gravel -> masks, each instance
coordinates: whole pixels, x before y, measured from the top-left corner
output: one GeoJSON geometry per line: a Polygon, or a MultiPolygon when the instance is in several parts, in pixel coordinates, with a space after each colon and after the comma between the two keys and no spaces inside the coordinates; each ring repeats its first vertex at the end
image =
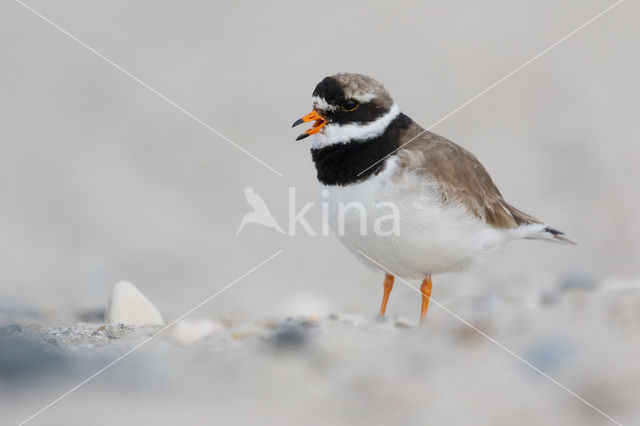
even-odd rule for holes
{"type": "MultiPolygon", "coordinates": [[[[637,281],[621,280],[583,285],[561,283],[549,304],[549,296],[533,295],[518,297],[467,297],[453,304],[470,326],[433,305],[426,323],[419,325],[409,318],[391,315],[384,319],[348,313],[336,313],[320,317],[307,315],[250,322],[216,321],[212,331],[190,344],[176,344],[173,328],[162,332],[74,393],[73,413],[64,410],[68,400],[42,414],[42,424],[112,424],[114,417],[124,424],[137,424],[150,412],[156,424],[180,424],[182,416],[197,424],[216,419],[222,424],[463,424],[486,425],[513,424],[614,424],[606,417],[563,389],[563,385],[622,424],[633,424],[638,418],[637,396],[640,392],[640,367],[637,361],[640,350],[640,286],[637,281]]],[[[17,422],[163,329],[159,327],[79,322],[66,326],[43,324],[41,314],[15,311],[0,322],[0,378],[6,385],[0,389],[1,400],[11,402],[10,419],[17,422]]]]}

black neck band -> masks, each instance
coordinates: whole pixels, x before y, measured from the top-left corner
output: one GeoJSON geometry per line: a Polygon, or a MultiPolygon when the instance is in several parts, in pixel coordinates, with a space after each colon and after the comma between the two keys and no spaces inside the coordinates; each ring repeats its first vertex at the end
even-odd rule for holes
{"type": "Polygon", "coordinates": [[[373,139],[365,141],[353,141],[335,144],[311,150],[313,160],[317,170],[317,177],[320,182],[326,185],[346,185],[364,180],[373,174],[378,174],[384,166],[382,159],[400,146],[402,136],[412,123],[410,118],[401,113],[390,123],[383,134],[373,139]],[[375,162],[380,162],[372,167],[375,162]]]}

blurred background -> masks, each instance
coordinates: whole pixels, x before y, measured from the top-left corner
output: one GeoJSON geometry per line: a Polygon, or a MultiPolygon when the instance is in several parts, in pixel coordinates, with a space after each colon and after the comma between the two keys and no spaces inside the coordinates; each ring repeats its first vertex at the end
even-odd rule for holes
{"type": "MultiPolygon", "coordinates": [[[[65,321],[65,312],[103,310],[114,282],[123,278],[136,284],[170,321],[281,249],[284,253],[199,310],[198,315],[246,321],[303,313],[321,315],[340,310],[373,318],[381,296],[382,275],[366,270],[334,237],[289,236],[252,224],[236,236],[241,217],[250,210],[243,193],[248,184],[261,195],[283,228],[288,220],[288,187],[296,187],[297,203],[317,202],[306,217],[315,229],[321,229],[315,175],[307,141],[295,142],[299,129],[290,129],[292,122],[311,110],[311,91],[324,76],[343,71],[365,73],[384,83],[404,112],[426,128],[613,3],[601,0],[366,2],[249,2],[57,1],[30,0],[27,4],[278,171],[277,175],[14,1],[0,3],[0,260],[0,305],[5,309],[34,309],[54,323],[65,321]]],[[[640,86],[638,2],[626,1],[433,129],[476,154],[510,203],[566,232],[579,246],[571,247],[533,242],[516,242],[489,262],[469,272],[435,277],[433,298],[444,303],[485,294],[524,296],[543,293],[571,280],[598,281],[638,277],[640,246],[639,138],[640,86]]],[[[419,296],[409,288],[397,285],[389,304],[390,312],[413,318],[418,316],[419,296]]]]}

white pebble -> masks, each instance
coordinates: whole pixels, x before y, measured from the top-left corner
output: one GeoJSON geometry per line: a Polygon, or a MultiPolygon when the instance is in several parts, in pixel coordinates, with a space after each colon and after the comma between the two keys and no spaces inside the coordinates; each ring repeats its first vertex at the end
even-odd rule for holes
{"type": "Polygon", "coordinates": [[[131,325],[164,324],[164,320],[156,307],[141,293],[139,289],[132,284],[126,281],[119,281],[114,286],[107,308],[105,317],[107,322],[112,323],[119,323],[131,325]]]}
{"type": "Polygon", "coordinates": [[[394,323],[397,327],[404,328],[413,328],[417,326],[418,325],[416,322],[409,319],[403,316],[397,315],[392,319],[394,319],[394,323]]]}
{"type": "Polygon", "coordinates": [[[224,326],[218,322],[206,319],[195,319],[191,320],[182,320],[175,325],[172,336],[172,340],[176,345],[185,346],[192,344],[210,334],[224,330],[224,326]]]}

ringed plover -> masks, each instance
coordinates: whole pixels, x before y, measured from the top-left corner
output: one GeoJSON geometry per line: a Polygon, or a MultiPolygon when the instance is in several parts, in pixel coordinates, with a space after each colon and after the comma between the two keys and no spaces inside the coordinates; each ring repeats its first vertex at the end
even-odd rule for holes
{"type": "Polygon", "coordinates": [[[293,127],[305,122],[314,122],[313,126],[300,135],[297,141],[313,135],[311,152],[323,201],[328,203],[328,222],[340,240],[359,258],[367,264],[385,272],[384,292],[379,314],[384,315],[395,276],[422,280],[421,320],[426,316],[432,288],[432,274],[462,270],[511,240],[532,239],[575,244],[562,233],[506,202],[484,167],[470,152],[443,137],[424,129],[402,112],[383,85],[372,78],[361,74],[341,73],[324,78],[312,93],[313,111],[295,122],[293,127]],[[345,206],[355,203],[360,207],[355,209],[367,214],[367,220],[379,214],[379,205],[387,203],[393,205],[399,221],[397,233],[363,232],[371,230],[370,222],[364,230],[359,216],[351,209],[347,214],[345,206]],[[376,261],[382,268],[361,256],[360,252],[376,261]]]}

